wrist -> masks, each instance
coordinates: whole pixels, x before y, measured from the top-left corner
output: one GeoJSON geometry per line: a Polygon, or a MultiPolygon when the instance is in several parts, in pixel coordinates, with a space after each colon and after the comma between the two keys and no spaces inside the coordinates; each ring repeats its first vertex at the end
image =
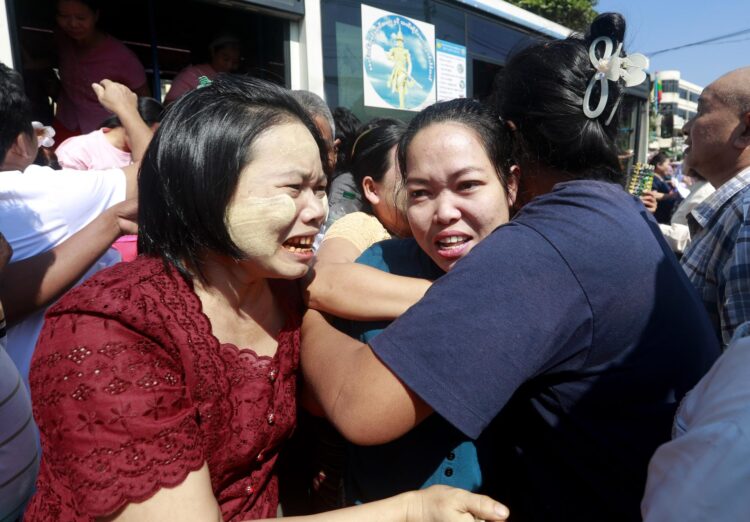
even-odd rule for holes
{"type": "Polygon", "coordinates": [[[121,236],[124,235],[120,225],[120,217],[114,206],[103,211],[99,218],[102,219],[103,224],[106,228],[106,236],[111,238],[112,243],[121,236]]]}

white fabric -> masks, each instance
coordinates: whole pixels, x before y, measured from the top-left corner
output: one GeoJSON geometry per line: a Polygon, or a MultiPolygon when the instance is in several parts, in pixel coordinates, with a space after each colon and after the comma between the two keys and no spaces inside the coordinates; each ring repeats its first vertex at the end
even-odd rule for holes
{"type": "Polygon", "coordinates": [[[691,239],[688,224],[687,217],[694,208],[715,192],[715,188],[711,184],[706,181],[701,181],[696,183],[692,186],[689,194],[680,204],[675,211],[670,221],[670,225],[660,224],[659,226],[668,243],[673,251],[677,253],[683,253],[685,249],[689,244],[691,239]]]}
{"type": "Polygon", "coordinates": [[[644,522],[734,521],[747,520],[750,515],[750,336],[734,340],[708,373],[685,398],[678,411],[675,421],[673,440],[658,448],[649,465],[646,492],[641,506],[644,522]]]}
{"type": "MultiPolygon", "coordinates": [[[[13,249],[12,263],[48,251],[61,243],[90,222],[109,207],[124,200],[126,196],[126,177],[120,169],[87,172],[66,170],[56,171],[46,167],[31,165],[24,172],[16,171],[0,172],[0,229],[13,249]]],[[[16,364],[23,377],[27,379],[32,352],[42,325],[45,310],[40,310],[7,330],[7,351],[16,364]]],[[[84,275],[83,280],[99,270],[120,261],[120,253],[110,248],[84,275]]]]}

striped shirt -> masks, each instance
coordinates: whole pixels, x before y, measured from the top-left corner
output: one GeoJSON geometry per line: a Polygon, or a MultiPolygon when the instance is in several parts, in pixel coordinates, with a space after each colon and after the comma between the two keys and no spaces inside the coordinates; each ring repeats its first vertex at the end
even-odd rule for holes
{"type": "Polygon", "coordinates": [[[724,346],[728,344],[736,328],[743,323],[750,320],[750,168],[746,168],[720,187],[717,191],[692,211],[688,218],[692,242],[685,252],[681,263],[689,278],[698,291],[724,346]]]}
{"type": "Polygon", "coordinates": [[[15,365],[5,350],[5,321],[0,317],[0,522],[15,521],[21,517],[23,510],[33,491],[39,464],[39,456],[37,448],[37,429],[33,418],[29,394],[15,365]]]}

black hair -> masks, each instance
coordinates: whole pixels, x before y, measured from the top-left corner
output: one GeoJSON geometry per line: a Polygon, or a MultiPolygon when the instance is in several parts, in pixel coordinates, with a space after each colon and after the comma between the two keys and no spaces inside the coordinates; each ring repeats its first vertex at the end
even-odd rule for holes
{"type": "Polygon", "coordinates": [[[361,190],[363,179],[369,176],[376,182],[380,182],[392,164],[390,152],[393,147],[397,145],[406,129],[406,124],[400,120],[391,118],[375,118],[359,128],[350,153],[351,160],[351,171],[358,188],[361,190]]]}
{"type": "Polygon", "coordinates": [[[32,119],[32,111],[31,104],[25,93],[22,77],[19,73],[0,63],[0,163],[4,163],[6,154],[21,132],[32,136],[33,130],[31,123],[32,119]]]}
{"type": "Polygon", "coordinates": [[[662,152],[659,152],[653,156],[649,161],[649,164],[655,167],[661,164],[665,161],[671,160],[670,159],[668,155],[662,152]]]}
{"type": "Polygon", "coordinates": [[[202,279],[201,261],[206,252],[210,252],[238,259],[244,258],[246,254],[231,240],[225,221],[227,207],[235,191],[242,171],[252,160],[252,145],[262,133],[275,126],[290,122],[300,122],[307,127],[317,144],[323,169],[327,168],[327,148],[311,118],[286,89],[264,80],[238,75],[220,75],[209,85],[187,93],[172,105],[146,151],[139,176],[139,253],[161,257],[165,262],[173,265],[186,277],[196,276],[202,279]]]}
{"type": "MultiPolygon", "coordinates": [[[[150,126],[157,123],[160,123],[164,115],[164,106],[154,98],[148,97],[138,97],[137,108],[138,112],[145,123],[150,126]]],[[[100,127],[115,128],[121,127],[122,124],[118,117],[113,115],[113,116],[109,118],[100,124],[100,127]]]]}
{"type": "MultiPolygon", "coordinates": [[[[597,72],[589,57],[589,46],[598,37],[605,36],[612,39],[615,49],[623,42],[625,31],[625,19],[618,13],[605,13],[595,18],[585,36],[575,34],[566,39],[536,43],[521,50],[511,58],[505,69],[497,97],[498,111],[513,129],[514,156],[521,166],[537,163],[556,170],[572,179],[599,179],[623,184],[625,179],[618,160],[618,151],[615,143],[618,121],[616,113],[608,125],[607,120],[624,93],[624,81],[608,81],[609,95],[602,114],[596,118],[588,118],[583,111],[584,94],[589,83],[597,72]]],[[[589,105],[596,107],[600,98],[600,82],[596,80],[589,105]]]]}
{"type": "Polygon", "coordinates": [[[407,156],[409,146],[416,135],[425,128],[433,124],[444,123],[460,123],[475,132],[482,146],[494,167],[503,187],[507,190],[507,175],[512,164],[510,132],[507,127],[500,119],[494,110],[476,100],[460,98],[448,101],[435,103],[421,111],[410,123],[399,144],[397,156],[402,177],[406,181],[408,171],[407,156]]]}
{"type": "Polygon", "coordinates": [[[340,140],[338,148],[336,170],[338,172],[350,172],[350,158],[351,148],[357,136],[357,129],[361,126],[361,122],[352,111],[344,107],[337,107],[333,112],[333,116],[335,123],[336,132],[335,139],[340,140]]]}

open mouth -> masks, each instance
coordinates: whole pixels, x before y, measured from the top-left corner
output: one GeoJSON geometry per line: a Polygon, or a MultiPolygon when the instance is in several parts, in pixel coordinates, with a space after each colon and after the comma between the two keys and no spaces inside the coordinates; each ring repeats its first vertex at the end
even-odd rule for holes
{"type": "Polygon", "coordinates": [[[455,258],[463,255],[472,237],[461,235],[449,235],[451,236],[446,236],[436,239],[434,243],[437,249],[438,254],[446,258],[455,258]]]}
{"type": "Polygon", "coordinates": [[[437,239],[435,243],[438,247],[442,249],[446,249],[455,248],[460,246],[469,241],[470,238],[466,236],[451,236],[437,239]]]}
{"type": "Polygon", "coordinates": [[[306,254],[313,254],[313,244],[315,236],[313,234],[308,236],[297,236],[288,239],[281,245],[287,250],[293,253],[305,255],[306,254]]]}

